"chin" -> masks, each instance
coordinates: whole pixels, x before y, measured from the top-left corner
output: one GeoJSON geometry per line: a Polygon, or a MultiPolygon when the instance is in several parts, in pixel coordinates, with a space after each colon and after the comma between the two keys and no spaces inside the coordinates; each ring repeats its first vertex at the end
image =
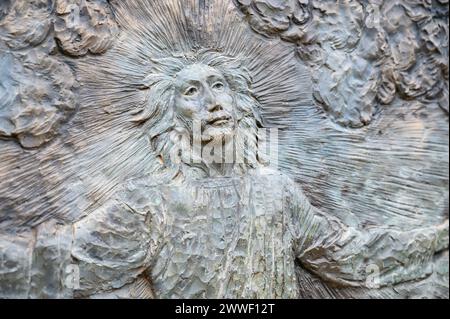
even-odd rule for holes
{"type": "Polygon", "coordinates": [[[235,131],[233,126],[228,126],[230,127],[220,127],[222,128],[212,127],[206,129],[202,135],[202,141],[205,142],[209,142],[216,141],[220,143],[225,139],[229,139],[233,137],[235,135],[235,131]]]}

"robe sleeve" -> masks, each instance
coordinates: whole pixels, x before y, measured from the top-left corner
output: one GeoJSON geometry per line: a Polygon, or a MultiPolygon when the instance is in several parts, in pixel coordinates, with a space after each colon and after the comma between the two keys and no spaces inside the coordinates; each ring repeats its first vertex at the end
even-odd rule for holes
{"type": "Polygon", "coordinates": [[[341,286],[347,286],[377,288],[426,277],[432,273],[432,260],[435,253],[448,248],[449,235],[448,230],[448,220],[441,225],[408,231],[395,230],[390,228],[373,228],[361,230],[350,227],[333,217],[312,206],[299,187],[293,181],[289,188],[289,194],[286,201],[292,214],[292,229],[296,256],[303,267],[325,280],[341,286]]]}
{"type": "Polygon", "coordinates": [[[136,281],[137,277],[142,277],[144,273],[152,264],[152,259],[158,248],[158,242],[160,238],[160,230],[158,217],[155,211],[158,207],[154,202],[154,197],[151,190],[134,185],[130,184],[120,189],[115,196],[98,209],[81,220],[74,225],[74,243],[72,253],[73,258],[77,261],[80,269],[80,286],[76,294],[81,297],[118,289],[136,281]]]}

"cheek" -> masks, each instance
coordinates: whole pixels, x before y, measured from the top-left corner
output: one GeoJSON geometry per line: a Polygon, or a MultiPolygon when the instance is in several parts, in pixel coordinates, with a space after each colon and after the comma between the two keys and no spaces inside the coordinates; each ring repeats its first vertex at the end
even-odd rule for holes
{"type": "Polygon", "coordinates": [[[199,109],[198,106],[198,102],[194,100],[190,100],[182,98],[177,98],[175,101],[175,109],[178,115],[182,116],[184,118],[188,119],[192,119],[196,118],[199,109]]]}
{"type": "Polygon", "coordinates": [[[228,110],[231,110],[233,107],[233,99],[231,95],[227,93],[222,93],[217,96],[217,102],[222,105],[222,106],[228,110]]]}

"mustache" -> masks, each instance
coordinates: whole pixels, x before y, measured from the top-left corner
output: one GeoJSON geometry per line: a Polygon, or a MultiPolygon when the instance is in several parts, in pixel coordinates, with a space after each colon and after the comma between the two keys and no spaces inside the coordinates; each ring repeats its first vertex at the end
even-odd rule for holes
{"type": "Polygon", "coordinates": [[[209,115],[207,119],[203,120],[202,121],[202,127],[205,125],[210,125],[216,123],[214,122],[223,121],[229,121],[233,119],[232,115],[229,112],[225,111],[220,111],[213,114],[209,115]]]}
{"type": "Polygon", "coordinates": [[[176,116],[177,119],[182,125],[183,126],[190,131],[192,131],[195,122],[200,123],[200,126],[203,130],[206,126],[211,125],[215,122],[224,120],[225,121],[234,121],[234,119],[233,115],[229,112],[224,110],[222,111],[216,112],[205,117],[193,119],[187,119],[181,116],[176,116]]]}

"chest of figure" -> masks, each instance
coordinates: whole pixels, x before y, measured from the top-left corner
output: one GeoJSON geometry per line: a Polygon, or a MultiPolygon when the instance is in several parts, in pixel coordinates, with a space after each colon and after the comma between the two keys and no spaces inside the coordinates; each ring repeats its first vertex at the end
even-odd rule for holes
{"type": "Polygon", "coordinates": [[[290,235],[286,228],[287,221],[280,198],[276,198],[276,192],[267,192],[264,188],[246,181],[221,181],[220,186],[212,183],[167,189],[162,193],[166,204],[166,220],[163,244],[152,272],[156,288],[163,297],[189,296],[195,298],[266,297],[278,297],[288,294],[289,289],[294,290],[295,280],[290,235]]]}

